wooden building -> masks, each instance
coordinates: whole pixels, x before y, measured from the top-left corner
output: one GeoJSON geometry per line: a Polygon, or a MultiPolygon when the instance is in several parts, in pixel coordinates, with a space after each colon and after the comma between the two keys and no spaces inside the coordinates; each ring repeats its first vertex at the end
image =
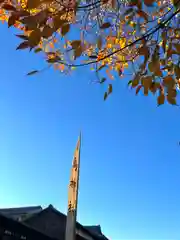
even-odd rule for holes
{"type": "MultiPolygon", "coordinates": [[[[39,206],[35,207],[20,208],[8,209],[0,209],[0,213],[1,213],[12,219],[15,219],[20,224],[43,234],[49,238],[59,240],[64,240],[65,238],[66,219],[66,215],[60,212],[51,205],[50,204],[47,208],[43,209],[39,206]]],[[[99,226],[84,226],[77,222],[76,225],[76,239],[79,240],[108,240],[103,234],[101,231],[101,227],[99,226]]]]}

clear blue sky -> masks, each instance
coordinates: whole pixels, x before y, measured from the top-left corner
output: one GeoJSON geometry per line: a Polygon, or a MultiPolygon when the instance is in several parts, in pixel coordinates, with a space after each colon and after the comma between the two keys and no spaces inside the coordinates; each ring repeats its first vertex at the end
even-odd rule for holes
{"type": "Polygon", "coordinates": [[[163,106],[157,109],[155,99],[151,97],[146,98],[141,96],[135,97],[133,92],[127,89],[125,81],[117,80],[114,84],[114,94],[104,103],[103,98],[104,86],[87,84],[94,77],[87,69],[81,69],[67,77],[51,70],[29,78],[24,74],[37,67],[44,67],[40,56],[36,56],[25,51],[15,51],[18,41],[6,26],[0,25],[1,36],[0,41],[0,55],[1,59],[0,72],[0,207],[8,207],[32,205],[48,206],[50,203],[63,212],[67,210],[67,190],[73,154],[80,129],[83,134],[78,215],[78,220],[83,224],[101,224],[104,233],[113,240],[180,240],[180,234],[180,172],[180,148],[178,144],[180,137],[180,111],[179,107],[163,106]]]}

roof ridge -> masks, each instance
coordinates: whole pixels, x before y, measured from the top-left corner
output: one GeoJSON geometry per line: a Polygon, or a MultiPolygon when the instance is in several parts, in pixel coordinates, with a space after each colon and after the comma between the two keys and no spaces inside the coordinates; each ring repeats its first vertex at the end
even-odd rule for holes
{"type": "Polygon", "coordinates": [[[24,209],[28,209],[41,208],[42,209],[41,205],[37,205],[35,206],[20,207],[16,207],[4,208],[0,208],[0,211],[5,210],[10,210],[14,209],[12,210],[24,209]]]}

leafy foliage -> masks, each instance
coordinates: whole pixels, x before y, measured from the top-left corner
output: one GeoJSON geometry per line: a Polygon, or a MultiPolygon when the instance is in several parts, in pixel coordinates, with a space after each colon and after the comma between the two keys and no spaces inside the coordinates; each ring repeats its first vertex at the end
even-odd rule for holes
{"type": "MultiPolygon", "coordinates": [[[[9,27],[13,26],[22,32],[16,36],[22,40],[16,50],[21,50],[28,49],[37,53],[44,53],[47,64],[66,74],[79,67],[89,65],[96,75],[99,84],[107,84],[107,90],[104,95],[104,101],[113,91],[112,81],[115,77],[122,78],[126,78],[128,74],[131,78],[128,84],[134,90],[137,96],[140,92],[146,96],[151,93],[157,96],[157,101],[158,105],[162,105],[166,101],[172,105],[176,105],[177,92],[180,86],[180,0],[128,0],[124,1],[120,0],[13,0],[0,0],[0,19],[2,22],[6,21],[9,27]]],[[[40,71],[34,70],[27,75],[32,75],[40,71]]]]}

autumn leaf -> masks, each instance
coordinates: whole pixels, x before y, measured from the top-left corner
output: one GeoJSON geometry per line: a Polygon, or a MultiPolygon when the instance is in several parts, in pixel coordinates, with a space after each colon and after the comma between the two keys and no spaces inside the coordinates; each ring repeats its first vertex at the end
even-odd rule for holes
{"type": "Polygon", "coordinates": [[[81,46],[79,47],[74,49],[74,57],[75,59],[81,56],[82,52],[82,47],[81,46]]]}
{"type": "Polygon", "coordinates": [[[160,94],[157,99],[158,106],[163,105],[165,101],[165,97],[164,94],[160,93],[160,94]]]}
{"type": "Polygon", "coordinates": [[[107,92],[105,92],[104,95],[104,102],[106,100],[108,96],[107,92]]]}
{"type": "Polygon", "coordinates": [[[147,46],[144,46],[140,48],[139,51],[139,55],[146,55],[150,52],[149,51],[147,46]]]}
{"type": "Polygon", "coordinates": [[[173,85],[174,81],[173,77],[171,76],[167,76],[163,78],[163,82],[166,86],[173,85]]]}
{"type": "Polygon", "coordinates": [[[156,0],[144,0],[145,5],[149,6],[147,7],[152,6],[155,1],[156,0]]]}
{"type": "Polygon", "coordinates": [[[11,11],[16,11],[16,8],[13,6],[9,4],[5,4],[0,7],[4,9],[4,10],[11,11]]]}
{"type": "Polygon", "coordinates": [[[138,74],[136,74],[134,78],[135,79],[133,79],[131,84],[132,88],[135,88],[139,83],[140,79],[140,75],[138,74]]]}
{"type": "Polygon", "coordinates": [[[39,0],[27,0],[27,8],[30,9],[37,8],[41,3],[41,1],[39,0]]]}
{"type": "Polygon", "coordinates": [[[176,100],[176,99],[168,95],[167,96],[167,100],[169,104],[173,105],[177,105],[176,100]]]}
{"type": "Polygon", "coordinates": [[[177,90],[175,89],[169,88],[168,91],[168,96],[171,98],[176,98],[177,96],[177,90]]]}
{"type": "Polygon", "coordinates": [[[100,28],[102,29],[106,29],[112,26],[111,25],[109,22],[106,22],[102,24],[100,28]]]}
{"type": "Polygon", "coordinates": [[[40,48],[38,48],[33,51],[36,53],[37,53],[43,50],[40,48]]]}
{"type": "Polygon", "coordinates": [[[41,34],[43,38],[48,38],[52,36],[54,32],[54,31],[50,26],[46,25],[43,29],[41,34]]]}
{"type": "Polygon", "coordinates": [[[51,63],[55,63],[61,60],[60,57],[56,56],[53,58],[47,59],[47,62],[53,64],[51,63]]]}
{"type": "Polygon", "coordinates": [[[173,44],[176,49],[178,54],[180,54],[180,44],[176,43],[173,44]]]}
{"type": "Polygon", "coordinates": [[[80,47],[81,43],[81,41],[79,40],[75,40],[71,42],[71,45],[73,49],[78,48],[80,47]]]}
{"type": "Polygon", "coordinates": [[[26,75],[28,76],[33,75],[39,72],[38,70],[35,70],[30,72],[26,75]]]}
{"type": "Polygon", "coordinates": [[[15,35],[18,37],[24,40],[28,40],[28,36],[22,35],[15,35]]]}
{"type": "Polygon", "coordinates": [[[35,29],[37,30],[32,31],[29,37],[29,44],[32,46],[30,47],[34,47],[38,45],[41,39],[41,33],[39,29],[35,29]]]}
{"type": "Polygon", "coordinates": [[[66,24],[62,26],[61,31],[62,36],[64,36],[68,33],[70,29],[70,25],[68,24],[66,24]]]}
{"type": "Polygon", "coordinates": [[[167,36],[167,32],[164,30],[161,35],[162,39],[162,45],[164,53],[166,52],[167,36]]]}
{"type": "MultiPolygon", "coordinates": [[[[152,63],[151,61],[148,65],[149,70],[154,73],[158,73],[160,72],[160,61],[158,60],[154,61],[156,60],[153,61],[152,59],[152,63]]],[[[156,74],[158,75],[160,74],[156,74]]]]}
{"type": "Polygon", "coordinates": [[[37,22],[34,16],[28,16],[23,18],[19,21],[26,26],[26,30],[35,30],[37,27],[37,22]]]}
{"type": "Polygon", "coordinates": [[[63,19],[61,19],[59,15],[53,18],[54,29],[55,31],[62,27],[63,25],[68,23],[67,20],[63,19]]]}
{"type": "Polygon", "coordinates": [[[29,41],[25,41],[21,43],[16,49],[16,50],[20,50],[25,49],[31,47],[29,45],[29,41]]]}
{"type": "Polygon", "coordinates": [[[99,49],[99,51],[102,47],[102,40],[101,36],[98,38],[97,45],[99,49]]]}
{"type": "Polygon", "coordinates": [[[138,13],[137,14],[141,17],[144,18],[147,23],[148,21],[148,14],[145,12],[141,10],[140,10],[136,12],[138,13]]]}
{"type": "Polygon", "coordinates": [[[142,85],[139,85],[136,89],[136,94],[137,96],[139,92],[142,87],[142,85]]]}
{"type": "Polygon", "coordinates": [[[112,92],[113,88],[112,89],[112,84],[109,84],[108,89],[108,94],[109,96],[112,92]]]}
{"type": "Polygon", "coordinates": [[[17,15],[13,14],[9,17],[8,22],[8,27],[10,27],[14,25],[19,18],[17,15]]]}
{"type": "Polygon", "coordinates": [[[174,71],[176,75],[177,78],[180,79],[180,67],[177,65],[174,66],[174,71]]]}

